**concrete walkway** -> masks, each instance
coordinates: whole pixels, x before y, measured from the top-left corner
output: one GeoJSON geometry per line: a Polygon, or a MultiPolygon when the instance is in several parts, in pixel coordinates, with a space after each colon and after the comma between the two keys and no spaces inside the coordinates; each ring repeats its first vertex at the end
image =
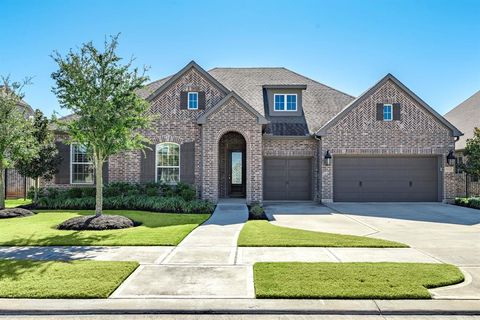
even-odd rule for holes
{"type": "Polygon", "coordinates": [[[157,260],[161,264],[155,265],[142,265],[112,294],[111,298],[250,298],[254,298],[253,277],[253,269],[251,265],[235,265],[237,238],[244,224],[248,219],[248,210],[245,204],[229,203],[217,204],[216,209],[210,219],[190,233],[187,237],[162,260],[157,260]]]}

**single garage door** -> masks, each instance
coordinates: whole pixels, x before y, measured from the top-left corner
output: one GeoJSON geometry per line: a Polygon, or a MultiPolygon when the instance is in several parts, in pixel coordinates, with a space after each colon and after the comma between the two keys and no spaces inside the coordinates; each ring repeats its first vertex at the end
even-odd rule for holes
{"type": "Polygon", "coordinates": [[[384,202],[405,202],[438,201],[438,159],[434,157],[346,157],[334,156],[333,177],[334,201],[343,202],[384,202]]]}
{"type": "Polygon", "coordinates": [[[264,161],[263,173],[264,171],[264,179],[263,183],[264,189],[264,200],[311,200],[312,196],[312,162],[310,158],[266,158],[264,161]]]}

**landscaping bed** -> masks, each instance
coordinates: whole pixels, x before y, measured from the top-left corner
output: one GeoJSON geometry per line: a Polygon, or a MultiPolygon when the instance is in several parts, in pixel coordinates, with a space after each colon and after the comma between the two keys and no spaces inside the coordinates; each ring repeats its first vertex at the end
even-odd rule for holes
{"type": "Polygon", "coordinates": [[[444,264],[409,263],[255,263],[254,268],[254,278],[256,298],[290,298],[307,299],[311,298],[334,299],[430,299],[431,296],[427,289],[460,283],[464,280],[464,276],[458,268],[452,265],[444,264]]]}
{"type": "Polygon", "coordinates": [[[26,209],[20,208],[5,208],[7,209],[0,210],[0,219],[15,218],[19,218],[33,215],[34,213],[31,211],[26,209]]]}
{"type": "Polygon", "coordinates": [[[245,247],[363,247],[386,248],[404,248],[409,246],[397,242],[367,237],[329,233],[310,231],[276,226],[267,221],[258,220],[256,221],[247,221],[240,233],[238,241],[238,246],[245,247]]]}
{"type": "Polygon", "coordinates": [[[92,215],[94,211],[76,210],[40,210],[36,215],[17,219],[0,219],[0,246],[7,246],[117,246],[173,246],[179,243],[195,228],[209,218],[210,214],[190,214],[158,213],[139,211],[104,211],[104,214],[125,216],[141,225],[132,228],[112,230],[92,231],[58,230],[58,225],[67,220],[74,217],[92,215]]]}
{"type": "Polygon", "coordinates": [[[456,198],[455,200],[455,204],[461,206],[477,209],[480,209],[480,197],[472,197],[468,198],[456,198]]]}
{"type": "MultiPolygon", "coordinates": [[[[104,190],[103,208],[109,210],[143,210],[157,212],[180,213],[212,213],[214,210],[214,205],[208,201],[196,199],[196,193],[192,186],[180,183],[174,186],[155,183],[139,184],[118,182],[105,185],[104,190]]],[[[78,187],[63,190],[56,188],[40,189],[38,202],[36,206],[37,209],[59,209],[90,210],[95,209],[95,187],[78,187]]]]}
{"type": "Polygon", "coordinates": [[[108,298],[114,291],[138,266],[138,262],[113,262],[80,260],[64,262],[56,261],[14,260],[0,260],[0,298],[7,298],[96,298],[108,298]]]}

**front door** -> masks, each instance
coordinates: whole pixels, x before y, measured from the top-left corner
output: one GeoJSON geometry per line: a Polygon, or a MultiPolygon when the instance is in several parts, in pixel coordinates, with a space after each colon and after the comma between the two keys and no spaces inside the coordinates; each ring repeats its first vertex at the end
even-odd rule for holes
{"type": "Polygon", "coordinates": [[[246,177],[245,152],[241,150],[233,150],[229,152],[229,164],[228,169],[229,189],[229,197],[245,197],[246,191],[245,184],[246,177]]]}

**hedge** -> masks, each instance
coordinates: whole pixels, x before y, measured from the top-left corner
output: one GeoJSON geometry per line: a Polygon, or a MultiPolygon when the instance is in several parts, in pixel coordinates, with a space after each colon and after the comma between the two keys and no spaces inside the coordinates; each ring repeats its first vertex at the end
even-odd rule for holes
{"type": "Polygon", "coordinates": [[[480,197],[472,197],[470,198],[456,198],[455,200],[455,204],[461,206],[473,208],[478,209],[480,209],[480,197]]]}
{"type": "MultiPolygon", "coordinates": [[[[103,208],[113,210],[117,209],[128,210],[142,210],[158,212],[183,213],[212,213],[214,209],[214,205],[210,202],[196,199],[196,192],[191,186],[181,183],[175,186],[171,186],[154,183],[144,184],[136,184],[119,182],[109,184],[104,187],[104,195],[103,208]]],[[[76,187],[68,189],[48,188],[40,190],[38,202],[35,208],[42,209],[55,209],[90,210],[95,209],[95,187],[76,187]]]]}

